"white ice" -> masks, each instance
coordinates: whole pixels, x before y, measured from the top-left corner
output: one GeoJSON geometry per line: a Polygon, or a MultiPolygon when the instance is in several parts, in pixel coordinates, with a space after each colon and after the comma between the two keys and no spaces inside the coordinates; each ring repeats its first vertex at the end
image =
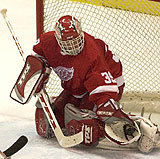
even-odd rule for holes
{"type": "MultiPolygon", "coordinates": [[[[24,64],[15,44],[7,27],[1,15],[0,18],[0,77],[0,141],[0,150],[3,151],[11,145],[15,140],[22,135],[27,136],[29,141],[25,147],[11,158],[16,159],[112,159],[126,159],[124,158],[137,159],[141,158],[150,159],[158,159],[160,155],[160,151],[156,150],[147,155],[143,154],[138,151],[118,151],[102,150],[94,148],[80,148],[78,147],[65,149],[60,147],[56,140],[56,139],[49,140],[41,138],[36,134],[34,118],[35,108],[34,104],[37,99],[32,99],[30,103],[26,105],[21,105],[14,101],[9,97],[11,90],[24,64]]],[[[8,11],[7,14],[25,53],[29,54],[36,39],[35,8],[35,0],[0,0],[0,9],[7,8],[8,11]]]]}

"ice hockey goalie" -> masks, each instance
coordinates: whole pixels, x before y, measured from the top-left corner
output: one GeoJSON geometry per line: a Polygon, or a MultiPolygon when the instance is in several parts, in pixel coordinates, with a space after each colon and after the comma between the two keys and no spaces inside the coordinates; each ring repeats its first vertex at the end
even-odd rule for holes
{"type": "MultiPolygon", "coordinates": [[[[108,115],[105,114],[102,116],[103,120],[99,120],[98,114],[95,110],[83,109],[77,106],[77,99],[71,96],[67,93],[63,91],[59,97],[53,99],[47,98],[55,115],[58,119],[60,115],[55,113],[54,109],[54,105],[62,103],[65,104],[64,111],[64,116],[62,116],[65,125],[61,129],[65,130],[65,134],[69,136],[78,133],[83,130],[83,140],[81,144],[89,146],[93,146],[100,145],[101,140],[106,140],[106,142],[111,142],[121,146],[130,145],[135,144],[140,151],[145,152],[149,152],[158,144],[159,138],[159,132],[157,126],[147,119],[143,117],[139,116],[126,114],[121,108],[121,105],[111,99],[103,105],[108,108],[108,115]],[[68,96],[69,100],[65,101],[62,99],[66,99],[66,96],[68,96]],[[114,113],[113,111],[110,107],[114,108],[114,113]]],[[[33,94],[35,95],[39,93],[44,87],[51,71],[47,64],[40,58],[33,56],[28,56],[24,67],[11,93],[11,97],[23,104],[31,98],[33,94]],[[28,86],[30,88],[24,88],[28,86]],[[33,78],[35,80],[30,80],[33,78]],[[25,91],[27,89],[30,91],[25,91]]],[[[54,133],[42,108],[41,104],[38,99],[38,101],[36,104],[36,124],[37,132],[39,135],[47,138],[54,137],[54,133]]]]}
{"type": "Polygon", "coordinates": [[[108,46],[105,42],[90,35],[82,30],[80,22],[75,17],[67,15],[60,18],[56,23],[54,31],[50,31],[41,35],[33,49],[35,55],[27,57],[25,65],[11,93],[11,97],[23,104],[27,102],[34,95],[38,97],[38,101],[36,104],[36,127],[37,133],[41,136],[49,138],[55,135],[59,143],[64,147],[73,146],[80,143],[88,146],[97,145],[104,139],[121,146],[129,145],[136,143],[137,148],[143,152],[150,152],[157,144],[159,133],[157,126],[155,125],[147,119],[133,115],[128,114],[122,110],[122,106],[119,104],[123,91],[125,85],[122,73],[122,64],[118,57],[111,52],[108,46]],[[45,87],[51,68],[61,80],[61,86],[64,89],[59,96],[53,99],[47,96],[47,92],[45,91],[45,87]],[[62,131],[67,135],[65,137],[62,131]]]}

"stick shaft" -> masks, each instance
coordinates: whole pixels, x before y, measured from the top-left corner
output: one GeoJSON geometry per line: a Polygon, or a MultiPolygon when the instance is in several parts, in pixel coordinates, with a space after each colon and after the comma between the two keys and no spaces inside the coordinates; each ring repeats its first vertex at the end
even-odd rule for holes
{"type": "Polygon", "coordinates": [[[51,107],[45,90],[43,88],[39,94],[38,93],[39,100],[41,104],[45,114],[51,127],[54,132],[57,139],[60,145],[65,148],[70,147],[72,147],[79,144],[83,141],[83,130],[80,132],[71,136],[64,136],[64,135],[62,131],[54,114],[51,107]]]}
{"type": "Polygon", "coordinates": [[[24,52],[21,46],[17,37],[11,24],[6,14],[7,10],[5,9],[3,9],[2,8],[1,13],[5,21],[5,23],[6,23],[9,30],[12,36],[13,40],[14,40],[19,52],[23,59],[24,61],[24,52]]]}

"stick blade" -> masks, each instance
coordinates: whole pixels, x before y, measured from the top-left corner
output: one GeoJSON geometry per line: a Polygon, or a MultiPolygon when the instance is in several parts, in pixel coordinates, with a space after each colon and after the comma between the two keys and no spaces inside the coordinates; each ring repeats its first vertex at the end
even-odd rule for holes
{"type": "Polygon", "coordinates": [[[67,136],[66,138],[66,136],[62,138],[61,139],[60,141],[59,139],[59,143],[62,147],[66,148],[75,146],[83,142],[84,138],[83,137],[83,129],[82,131],[78,133],[71,136],[67,136]]]}
{"type": "Polygon", "coordinates": [[[17,141],[6,150],[3,152],[7,157],[11,156],[17,152],[22,148],[25,146],[28,141],[27,137],[26,136],[22,136],[20,137],[19,137],[17,141]]]}

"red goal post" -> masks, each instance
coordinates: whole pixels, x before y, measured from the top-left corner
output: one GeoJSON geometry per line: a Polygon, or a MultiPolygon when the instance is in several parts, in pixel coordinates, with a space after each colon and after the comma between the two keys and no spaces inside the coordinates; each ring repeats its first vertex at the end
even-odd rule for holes
{"type": "MultiPolygon", "coordinates": [[[[124,77],[126,82],[125,93],[121,102],[123,105],[132,109],[132,106],[138,110],[145,106],[148,111],[154,108],[160,107],[160,4],[159,0],[111,0],[36,0],[37,33],[37,38],[44,32],[53,30],[56,20],[63,15],[69,14],[74,16],[81,20],[83,30],[91,34],[97,38],[104,40],[109,46],[109,48],[112,52],[120,57],[123,65],[124,77]]],[[[47,87],[48,93],[52,96],[58,95],[62,90],[58,77],[53,72],[52,74],[47,87]]],[[[160,111],[156,108],[155,111],[160,111]]]]}
{"type": "Polygon", "coordinates": [[[44,32],[43,25],[43,18],[44,20],[43,16],[44,10],[43,6],[44,8],[43,1],[44,0],[36,0],[36,25],[37,37],[38,39],[40,35],[44,32]]]}

